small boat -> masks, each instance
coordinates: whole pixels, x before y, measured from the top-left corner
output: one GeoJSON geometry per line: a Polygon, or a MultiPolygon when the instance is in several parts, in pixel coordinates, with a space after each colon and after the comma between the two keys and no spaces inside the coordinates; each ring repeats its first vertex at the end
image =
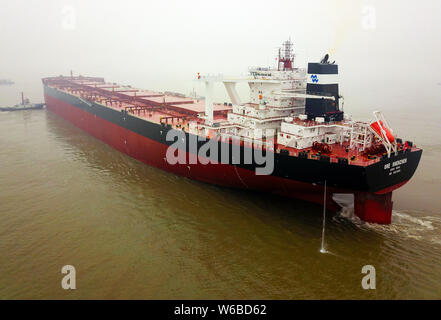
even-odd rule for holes
{"type": "Polygon", "coordinates": [[[43,109],[45,105],[45,103],[36,103],[38,104],[30,103],[28,98],[25,99],[23,93],[20,95],[22,96],[22,100],[21,104],[18,104],[14,106],[10,107],[0,107],[0,111],[13,111],[28,110],[43,109]]]}

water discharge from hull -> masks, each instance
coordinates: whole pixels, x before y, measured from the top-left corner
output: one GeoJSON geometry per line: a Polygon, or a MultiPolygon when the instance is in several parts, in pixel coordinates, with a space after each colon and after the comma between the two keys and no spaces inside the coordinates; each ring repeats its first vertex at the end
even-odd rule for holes
{"type": "Polygon", "coordinates": [[[323,200],[324,201],[323,208],[323,217],[322,236],[322,240],[320,252],[323,253],[327,253],[327,251],[325,245],[325,235],[326,217],[326,199],[327,195],[326,192],[326,188],[327,184],[325,179],[324,189],[324,193],[323,200]]]}

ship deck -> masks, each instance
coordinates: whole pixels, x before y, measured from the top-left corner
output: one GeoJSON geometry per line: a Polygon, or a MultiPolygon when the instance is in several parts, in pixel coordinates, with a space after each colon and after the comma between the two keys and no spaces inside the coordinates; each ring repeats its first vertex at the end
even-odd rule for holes
{"type": "MultiPolygon", "coordinates": [[[[203,114],[205,110],[204,100],[192,98],[178,93],[165,92],[165,93],[148,90],[134,88],[130,86],[124,86],[113,83],[106,83],[103,78],[80,77],[55,77],[43,79],[44,83],[59,90],[64,91],[70,94],[92,102],[100,104],[119,111],[124,110],[148,121],[160,123],[161,119],[172,118],[175,120],[179,118],[189,121],[203,122],[198,114],[203,114]]],[[[223,104],[214,104],[214,116],[218,119],[226,119],[227,113],[233,107],[223,104]]]]}
{"type": "MultiPolygon", "coordinates": [[[[147,121],[160,124],[164,123],[178,129],[183,129],[188,132],[190,123],[197,123],[195,134],[205,134],[212,137],[217,129],[201,131],[205,123],[202,117],[205,110],[205,100],[185,96],[181,94],[168,92],[164,93],[118,85],[114,83],[106,83],[103,78],[87,77],[66,77],[60,76],[42,79],[44,84],[91,102],[99,104],[118,111],[124,110],[132,115],[147,121]]],[[[330,153],[326,154],[331,162],[338,162],[339,158],[348,159],[349,165],[368,166],[378,162],[381,156],[370,157],[356,150],[348,149],[348,143],[344,142],[343,144],[332,144],[330,153]]],[[[321,155],[313,148],[297,149],[278,144],[274,140],[274,150],[279,153],[282,149],[294,156],[298,156],[300,152],[306,152],[308,158],[319,160],[321,155]]],[[[228,113],[232,111],[232,105],[224,104],[214,103],[214,121],[226,123],[228,113]]],[[[303,125],[314,125],[316,122],[302,121],[303,125]]],[[[413,146],[411,151],[420,150],[413,146]]],[[[247,142],[241,140],[242,144],[247,142]]]]}

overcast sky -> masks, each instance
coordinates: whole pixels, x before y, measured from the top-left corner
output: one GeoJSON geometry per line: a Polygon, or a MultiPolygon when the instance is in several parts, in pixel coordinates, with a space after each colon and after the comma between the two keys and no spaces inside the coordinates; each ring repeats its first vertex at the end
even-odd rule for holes
{"type": "Polygon", "coordinates": [[[295,45],[296,66],[304,67],[308,61],[317,61],[327,52],[331,52],[332,58],[340,65],[342,92],[349,101],[356,103],[375,104],[379,96],[387,102],[401,96],[403,92],[414,102],[423,91],[441,90],[441,40],[441,0],[401,1],[397,0],[377,1],[314,0],[262,1],[224,0],[220,1],[172,0],[151,1],[93,0],[0,0],[0,78],[23,79],[40,84],[39,79],[45,76],[74,73],[102,76],[109,80],[155,90],[173,90],[187,93],[195,84],[191,81],[197,72],[206,73],[245,74],[249,66],[274,64],[277,47],[290,36],[295,45]]]}

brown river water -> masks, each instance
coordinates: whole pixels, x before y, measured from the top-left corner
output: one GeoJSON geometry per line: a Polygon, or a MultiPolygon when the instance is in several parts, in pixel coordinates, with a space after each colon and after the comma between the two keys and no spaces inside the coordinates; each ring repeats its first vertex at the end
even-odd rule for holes
{"type": "MultiPolygon", "coordinates": [[[[393,225],[381,226],[361,223],[349,212],[327,217],[326,242],[329,254],[321,254],[322,208],[309,203],[251,192],[227,189],[189,180],[148,166],[120,153],[46,110],[0,112],[0,299],[286,299],[441,299],[441,151],[439,97],[435,102],[428,102],[428,106],[437,112],[425,113],[409,108],[393,116],[392,124],[402,132],[406,132],[424,151],[422,160],[415,176],[408,184],[394,193],[393,225]],[[76,268],[77,290],[61,289],[62,266],[70,264],[76,268]],[[364,290],[361,285],[363,265],[373,265],[376,270],[377,281],[375,290],[364,290]]],[[[17,87],[0,87],[0,103],[4,104],[18,101],[17,87]]],[[[35,96],[41,96],[41,86],[35,85],[35,96]]]]}

